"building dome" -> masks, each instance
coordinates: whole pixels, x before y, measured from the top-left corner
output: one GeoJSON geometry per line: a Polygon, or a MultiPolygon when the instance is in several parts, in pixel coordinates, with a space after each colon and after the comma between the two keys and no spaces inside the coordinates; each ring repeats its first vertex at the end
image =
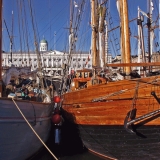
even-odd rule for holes
{"type": "Polygon", "coordinates": [[[43,38],[40,42],[40,51],[47,51],[48,49],[48,42],[43,38]]]}
{"type": "Polygon", "coordinates": [[[44,39],[43,39],[39,42],[42,43],[49,43],[44,39]]]}

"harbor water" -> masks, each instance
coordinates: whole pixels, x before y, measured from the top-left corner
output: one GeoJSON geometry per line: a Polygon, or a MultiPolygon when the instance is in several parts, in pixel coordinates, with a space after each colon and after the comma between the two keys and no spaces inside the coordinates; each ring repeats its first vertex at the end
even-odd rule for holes
{"type": "MultiPolygon", "coordinates": [[[[76,128],[73,128],[67,124],[65,124],[59,127],[53,125],[51,131],[50,136],[46,144],[48,147],[50,149],[57,159],[64,160],[103,160],[105,159],[96,155],[95,155],[87,150],[83,144],[77,132],[76,128]]],[[[54,160],[54,158],[45,147],[42,147],[39,152],[38,152],[34,155],[27,160],[54,160]]]]}

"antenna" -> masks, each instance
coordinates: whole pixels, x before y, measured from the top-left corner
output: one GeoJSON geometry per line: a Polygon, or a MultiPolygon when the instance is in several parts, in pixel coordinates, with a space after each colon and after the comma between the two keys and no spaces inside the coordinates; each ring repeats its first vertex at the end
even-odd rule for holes
{"type": "Polygon", "coordinates": [[[56,50],[56,30],[54,33],[54,50],[56,50]]]}
{"type": "Polygon", "coordinates": [[[11,64],[12,62],[12,53],[13,39],[13,10],[12,13],[12,17],[11,28],[12,26],[11,31],[10,42],[10,46],[11,60],[11,64]]]}

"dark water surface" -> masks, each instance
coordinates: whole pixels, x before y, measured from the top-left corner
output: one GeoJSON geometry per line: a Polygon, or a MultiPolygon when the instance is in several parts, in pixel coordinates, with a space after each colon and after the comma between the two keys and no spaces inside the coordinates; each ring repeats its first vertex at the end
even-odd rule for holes
{"type": "MultiPolygon", "coordinates": [[[[53,126],[52,127],[51,133],[48,141],[46,144],[55,156],[60,160],[105,160],[101,157],[98,157],[98,156],[91,153],[84,147],[78,133],[76,128],[67,124],[63,124],[60,128],[53,126]],[[55,144],[55,129],[58,129],[56,128],[60,129],[61,137],[60,144],[55,144]]],[[[45,147],[43,147],[39,152],[27,160],[54,160],[54,158],[53,157],[45,147]]]]}
{"type": "MultiPolygon", "coordinates": [[[[80,154],[67,155],[59,156],[54,153],[53,153],[58,160],[104,160],[104,159],[93,154],[87,151],[86,152],[78,153],[80,154]]],[[[50,153],[45,151],[46,150],[42,150],[41,152],[29,159],[27,160],[54,160],[54,158],[53,155],[52,157],[50,153]]]]}

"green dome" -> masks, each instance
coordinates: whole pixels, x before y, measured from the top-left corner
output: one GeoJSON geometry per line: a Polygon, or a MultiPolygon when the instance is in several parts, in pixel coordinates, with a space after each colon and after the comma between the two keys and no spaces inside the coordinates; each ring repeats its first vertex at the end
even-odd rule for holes
{"type": "Polygon", "coordinates": [[[42,43],[49,43],[44,39],[43,39],[39,42],[42,43]]]}

